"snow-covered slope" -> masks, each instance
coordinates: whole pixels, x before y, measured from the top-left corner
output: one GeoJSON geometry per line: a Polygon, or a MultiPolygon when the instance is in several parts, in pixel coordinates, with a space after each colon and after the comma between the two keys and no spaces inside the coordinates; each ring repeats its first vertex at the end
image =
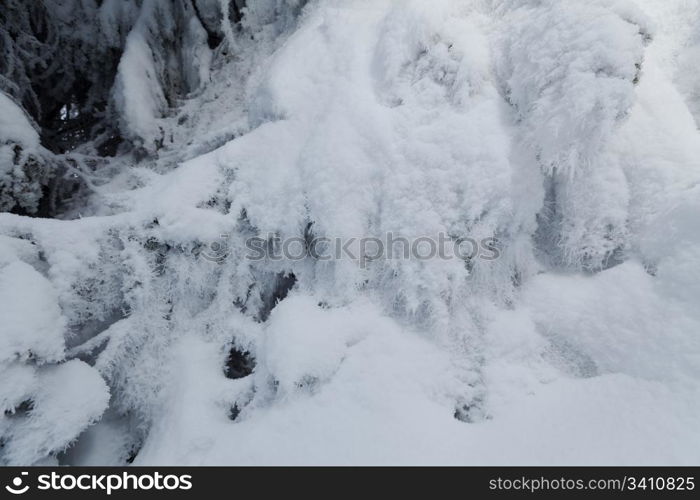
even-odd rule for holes
{"type": "Polygon", "coordinates": [[[0,452],[4,462],[30,464],[53,457],[65,464],[407,464],[695,464],[700,461],[700,329],[700,139],[696,74],[690,69],[697,46],[697,0],[315,0],[268,0],[250,4],[241,28],[226,34],[233,56],[212,62],[197,24],[187,28],[197,50],[187,56],[190,97],[167,111],[165,94],[146,80],[159,69],[143,38],[150,20],[144,12],[129,36],[114,90],[122,123],[145,150],[158,142],[157,155],[116,157],[119,173],[98,187],[75,220],[48,220],[0,213],[0,371],[0,401],[8,411],[0,424],[0,436],[11,444],[0,452]],[[420,238],[498,240],[498,259],[369,258],[359,240],[390,235],[414,241],[420,238]],[[317,237],[346,242],[358,259],[248,259],[250,237],[307,243],[317,237]],[[65,427],[48,429],[48,414],[65,411],[65,427]]]}

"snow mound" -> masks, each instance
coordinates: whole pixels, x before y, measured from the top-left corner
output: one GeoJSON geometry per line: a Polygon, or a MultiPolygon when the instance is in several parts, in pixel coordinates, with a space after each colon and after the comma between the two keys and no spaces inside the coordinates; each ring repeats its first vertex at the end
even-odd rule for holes
{"type": "Polygon", "coordinates": [[[79,360],[73,360],[60,365],[41,368],[37,375],[38,380],[32,395],[31,408],[23,415],[13,415],[10,430],[4,437],[5,443],[3,454],[4,461],[9,465],[22,465],[31,464],[51,453],[62,451],[88,426],[96,421],[106,409],[109,399],[109,391],[104,381],[94,369],[79,360]]]}
{"type": "Polygon", "coordinates": [[[0,92],[0,146],[4,146],[10,143],[19,143],[22,147],[33,150],[39,147],[39,136],[37,132],[27,116],[21,108],[3,92],[0,92]]]}
{"type": "Polygon", "coordinates": [[[4,318],[0,334],[0,363],[16,359],[34,359],[41,363],[49,361],[56,361],[63,358],[66,322],[61,313],[56,293],[47,279],[27,264],[19,261],[7,264],[0,269],[0,317],[4,318]]]}

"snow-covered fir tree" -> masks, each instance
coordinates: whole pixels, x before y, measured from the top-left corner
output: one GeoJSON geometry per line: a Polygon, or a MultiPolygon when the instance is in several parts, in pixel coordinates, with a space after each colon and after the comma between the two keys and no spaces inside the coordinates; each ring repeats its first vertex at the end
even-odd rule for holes
{"type": "Polygon", "coordinates": [[[697,463],[700,456],[700,310],[700,76],[700,1],[688,0],[0,0],[0,410],[0,465],[294,464],[697,463]],[[445,235],[449,241],[493,241],[497,258],[386,258],[368,254],[367,238],[413,241],[445,235]],[[356,258],[323,259],[307,248],[315,241],[343,241],[356,258]],[[301,258],[274,258],[290,240],[304,248],[301,258]],[[250,259],[251,240],[269,252],[261,259],[250,259]]]}

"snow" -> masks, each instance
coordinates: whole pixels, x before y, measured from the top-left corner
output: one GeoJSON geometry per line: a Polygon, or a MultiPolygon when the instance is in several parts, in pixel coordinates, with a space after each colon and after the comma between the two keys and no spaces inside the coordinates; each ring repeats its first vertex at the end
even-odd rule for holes
{"type": "Polygon", "coordinates": [[[58,304],[58,298],[49,281],[25,262],[11,262],[0,269],[0,315],[3,319],[2,331],[0,333],[0,362],[5,362],[16,358],[23,359],[34,358],[40,362],[62,360],[64,347],[64,332],[66,324],[58,304]]]}
{"type": "Polygon", "coordinates": [[[0,407],[4,413],[0,420],[0,436],[4,445],[1,463],[8,465],[29,465],[62,451],[89,425],[98,419],[106,408],[109,400],[109,389],[96,370],[78,359],[64,362],[67,322],[61,311],[58,294],[51,282],[34,267],[21,259],[37,265],[39,262],[30,243],[23,240],[7,241],[4,236],[0,244],[0,341],[0,407]]]}
{"type": "Polygon", "coordinates": [[[125,122],[124,127],[130,131],[150,148],[155,148],[155,142],[163,137],[159,131],[158,120],[164,112],[166,107],[165,95],[157,80],[155,64],[150,53],[150,49],[143,34],[137,31],[132,31],[126,41],[125,52],[120,61],[120,67],[115,85],[116,101],[120,114],[125,122]]]}
{"type": "Polygon", "coordinates": [[[544,275],[539,276],[526,286],[523,296],[524,306],[532,310],[532,318],[555,348],[571,350],[587,360],[591,376],[603,373],[624,373],[634,376],[656,380],[663,380],[686,376],[694,379],[698,377],[698,351],[700,339],[686,333],[699,330],[700,324],[683,311],[683,306],[670,300],[656,290],[657,285],[640,264],[629,262],[606,271],[595,277],[544,275]]]}
{"type": "Polygon", "coordinates": [[[605,7],[606,2],[583,3],[576,1],[548,1],[544,2],[529,2],[506,13],[501,29],[505,37],[501,77],[507,86],[506,95],[526,127],[526,141],[536,147],[544,168],[557,168],[570,174],[602,147],[617,121],[625,115],[634,102],[634,80],[643,60],[643,37],[649,30],[645,24],[638,26],[605,7]]]}
{"type": "Polygon", "coordinates": [[[0,409],[4,412],[11,412],[16,408],[32,394],[32,389],[36,386],[37,380],[36,374],[32,367],[16,363],[0,365],[0,375],[2,375],[3,385],[3,389],[0,395],[0,409]]]}
{"type": "MultiPolygon", "coordinates": [[[[491,360],[485,374],[490,391],[490,419],[468,425],[453,419],[451,402],[444,390],[456,384],[448,354],[431,342],[401,328],[389,319],[371,318],[382,325],[347,350],[333,377],[311,391],[304,389],[265,406],[245,410],[235,422],[226,421],[223,409],[212,411],[222,399],[210,399],[227,382],[212,366],[217,356],[215,346],[190,336],[178,350],[189,354],[175,359],[176,364],[188,359],[172,388],[172,395],[136,461],[135,465],[184,464],[292,465],[479,464],[559,464],[610,465],[614,464],[693,463],[697,458],[698,434],[688,433],[697,417],[697,390],[671,390],[660,382],[642,380],[623,374],[610,374],[580,379],[564,376],[552,369],[536,370],[507,357],[491,360]]],[[[509,335],[522,330],[522,322],[517,321],[509,335]]],[[[242,390],[231,386],[227,394],[242,390]]]]}
{"type": "Polygon", "coordinates": [[[35,207],[39,197],[38,188],[31,176],[38,177],[42,170],[36,157],[41,150],[39,136],[34,124],[28,116],[16,102],[0,90],[0,209],[5,210],[13,208],[17,203],[27,208],[35,207]],[[22,167],[27,163],[32,164],[33,172],[25,172],[22,167]]]}
{"type": "Polygon", "coordinates": [[[298,388],[306,386],[312,387],[331,378],[338,369],[345,358],[347,349],[362,340],[372,329],[381,328],[381,320],[372,320],[377,314],[369,304],[357,305],[353,308],[337,310],[324,310],[310,297],[295,297],[288,298],[273,310],[263,343],[263,352],[260,358],[269,373],[279,384],[281,391],[294,391],[298,388]]]}
{"type": "MultiPolygon", "coordinates": [[[[538,465],[697,464],[700,459],[700,314],[696,308],[700,293],[700,152],[694,60],[697,43],[697,0],[552,0],[322,1],[264,0],[248,3],[240,27],[216,26],[220,1],[200,1],[204,22],[180,14],[190,7],[178,1],[161,11],[146,0],[141,9],[105,2],[100,11],[106,37],[116,46],[126,37],[113,95],[122,133],[143,151],[116,156],[114,178],[100,186],[75,220],[39,219],[0,213],[0,405],[11,414],[0,421],[0,437],[9,443],[0,460],[21,465],[52,458],[72,465],[153,464],[475,464],[538,465]],[[380,238],[390,233],[397,237],[498,238],[503,252],[498,260],[376,259],[361,266],[351,260],[251,261],[245,258],[246,237],[380,238]],[[232,351],[250,357],[253,372],[228,379],[225,367],[232,351]],[[214,52],[207,47],[205,28],[224,35],[228,42],[214,52]],[[171,53],[158,52],[178,29],[184,34],[171,53]],[[172,78],[184,85],[179,94],[163,83],[172,78]],[[226,244],[211,260],[212,242],[226,244]],[[129,25],[129,35],[108,28],[129,25]]],[[[1,136],[38,145],[38,136],[19,108],[1,94],[1,136]]]]}
{"type": "MultiPolygon", "coordinates": [[[[206,32],[196,17],[189,16],[185,26],[177,26],[173,20],[172,11],[192,9],[189,2],[178,1],[171,4],[145,0],[138,17],[125,42],[124,52],[120,60],[113,92],[117,112],[121,121],[121,128],[132,136],[145,151],[152,153],[161,148],[166,139],[163,120],[168,111],[168,103],[176,97],[168,93],[162,82],[178,78],[175,73],[179,66],[182,71],[182,82],[174,83],[186,93],[196,91],[198,87],[208,81],[212,55],[206,44],[206,32]],[[178,54],[179,61],[174,61],[152,47],[160,45],[162,51],[167,43],[181,48],[178,54]],[[184,33],[180,38],[174,34],[180,30],[184,33]]],[[[104,16],[115,16],[115,6],[105,4],[104,16]]]]}
{"type": "Polygon", "coordinates": [[[21,144],[24,148],[35,149],[39,146],[39,136],[27,116],[17,104],[4,93],[0,91],[0,146],[5,146],[6,144],[17,143],[21,144]]]}
{"type": "Polygon", "coordinates": [[[9,465],[31,464],[52,452],[62,450],[88,426],[100,417],[106,408],[109,400],[109,391],[104,381],[92,367],[78,360],[72,360],[57,366],[48,366],[39,370],[37,387],[34,393],[33,406],[28,415],[13,425],[11,433],[7,434],[4,454],[9,465]]]}

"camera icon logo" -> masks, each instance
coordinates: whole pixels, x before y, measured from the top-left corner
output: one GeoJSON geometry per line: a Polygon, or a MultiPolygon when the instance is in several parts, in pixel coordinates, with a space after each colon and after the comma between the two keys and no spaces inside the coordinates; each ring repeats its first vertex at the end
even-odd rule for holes
{"type": "Polygon", "coordinates": [[[229,249],[227,241],[230,236],[227,234],[221,234],[219,239],[211,242],[201,252],[201,256],[208,261],[220,264],[223,264],[229,254],[229,249]]]}
{"type": "Polygon", "coordinates": [[[22,487],[23,481],[23,476],[27,476],[29,472],[21,472],[21,475],[16,477],[12,479],[12,485],[6,485],[5,489],[9,492],[16,495],[20,495],[26,493],[29,489],[29,484],[22,487]]]}

